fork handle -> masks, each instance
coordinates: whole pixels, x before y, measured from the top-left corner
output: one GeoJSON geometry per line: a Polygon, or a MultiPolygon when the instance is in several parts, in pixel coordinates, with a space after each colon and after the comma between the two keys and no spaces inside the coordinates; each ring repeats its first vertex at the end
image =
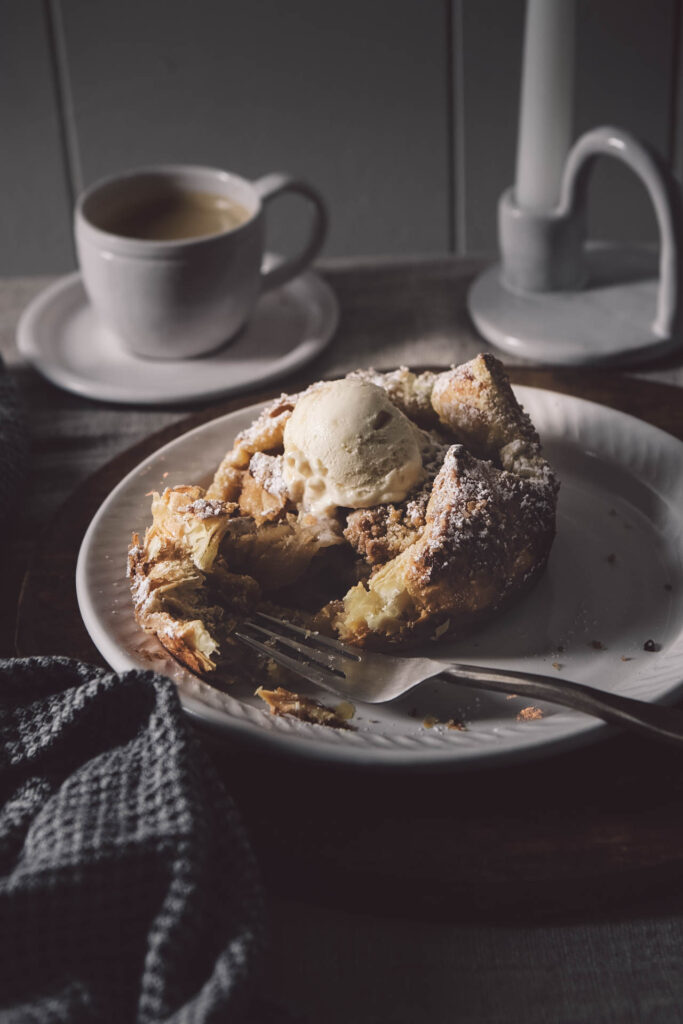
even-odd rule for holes
{"type": "Polygon", "coordinates": [[[683,745],[683,710],[625,697],[575,682],[542,675],[486,668],[460,664],[450,664],[442,669],[440,676],[463,685],[484,686],[495,691],[552,702],[589,714],[648,736],[683,745]]]}

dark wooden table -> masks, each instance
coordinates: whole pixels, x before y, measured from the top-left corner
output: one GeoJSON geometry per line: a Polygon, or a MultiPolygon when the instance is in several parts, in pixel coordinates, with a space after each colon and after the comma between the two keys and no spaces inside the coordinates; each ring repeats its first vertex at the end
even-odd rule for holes
{"type": "MultiPolygon", "coordinates": [[[[267,984],[271,994],[310,1015],[311,1021],[649,1021],[683,1021],[683,917],[679,881],[683,876],[683,762],[679,753],[639,739],[614,736],[582,750],[511,768],[464,772],[363,771],[306,765],[264,755],[205,734],[204,739],[247,821],[270,895],[273,943],[267,984]]],[[[93,403],[61,393],[19,363],[12,347],[12,325],[23,304],[45,282],[19,281],[5,286],[0,339],[30,411],[33,440],[32,468],[0,594],[0,655],[15,653],[14,629],[21,654],[56,653],[98,659],[77,614],[73,579],[76,551],[91,514],[118,479],[148,451],[185,428],[184,416],[208,420],[217,408],[139,410],[93,403]]],[[[332,347],[294,383],[338,374],[358,365],[447,364],[464,360],[484,347],[467,320],[463,296],[475,265],[441,260],[406,264],[342,265],[326,270],[343,306],[340,331],[332,347]]],[[[577,394],[631,412],[683,438],[682,370],[674,360],[634,375],[513,366],[516,381],[577,394]]]]}

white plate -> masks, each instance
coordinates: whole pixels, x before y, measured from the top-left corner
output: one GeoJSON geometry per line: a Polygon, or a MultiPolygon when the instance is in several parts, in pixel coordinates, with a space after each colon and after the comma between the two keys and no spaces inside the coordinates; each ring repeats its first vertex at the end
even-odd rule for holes
{"type": "Polygon", "coordinates": [[[183,360],[147,360],[123,351],[113,333],[101,324],[89,303],[79,272],[66,276],[41,293],[25,310],[18,325],[17,342],[20,351],[50,382],[90,399],[137,405],[163,405],[213,399],[235,393],[285,377],[316,357],[331,340],[338,322],[338,305],[333,291],[316,273],[309,271],[280,288],[261,296],[248,325],[232,342],[216,352],[199,358],[183,360]]]}
{"type": "MultiPolygon", "coordinates": [[[[545,449],[561,480],[557,536],[547,570],[535,589],[516,606],[467,639],[438,645],[438,654],[464,661],[559,675],[646,700],[672,700],[683,679],[683,444],[669,435],[634,418],[590,402],[522,386],[514,389],[541,433],[545,449]],[[651,638],[662,646],[658,653],[645,653],[643,643],[651,638]]],[[[258,410],[252,406],[203,425],[165,446],[129,474],[100,507],[83,540],[77,567],[77,590],[82,617],[96,646],[114,669],[153,668],[175,679],[185,708],[205,722],[287,753],[356,764],[481,766],[499,758],[513,759],[589,740],[607,727],[586,715],[544,705],[544,717],[531,721],[516,720],[523,701],[428,681],[391,705],[359,705],[353,722],[357,730],[346,732],[271,716],[249,686],[236,686],[227,695],[204,683],[173,661],[154,639],[142,633],[135,623],[124,568],[131,531],[142,532],[150,517],[150,490],[207,479],[238,432],[252,421],[258,410]],[[454,731],[442,723],[426,729],[423,720],[430,714],[443,723],[452,718],[466,721],[467,731],[454,731]]],[[[315,692],[302,683],[301,692],[315,692]]]]}

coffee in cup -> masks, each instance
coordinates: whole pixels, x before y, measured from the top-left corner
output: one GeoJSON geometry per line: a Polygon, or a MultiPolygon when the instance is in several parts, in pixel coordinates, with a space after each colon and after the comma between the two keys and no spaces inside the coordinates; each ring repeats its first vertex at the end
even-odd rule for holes
{"type": "Polygon", "coordinates": [[[154,200],[126,206],[118,210],[112,210],[101,218],[99,226],[104,230],[115,235],[151,241],[171,241],[209,236],[233,230],[249,219],[249,210],[234,200],[219,194],[178,188],[170,184],[161,186],[154,200]]]}

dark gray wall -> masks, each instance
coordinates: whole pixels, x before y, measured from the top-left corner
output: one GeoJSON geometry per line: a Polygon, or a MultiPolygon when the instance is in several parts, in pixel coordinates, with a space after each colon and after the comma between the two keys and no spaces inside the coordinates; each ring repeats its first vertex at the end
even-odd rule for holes
{"type": "MultiPolygon", "coordinates": [[[[524,0],[137,0],[0,0],[0,130],[4,158],[0,163],[0,274],[59,272],[73,267],[70,220],[73,195],[95,179],[145,162],[182,161],[223,166],[252,177],[278,168],[307,176],[323,190],[331,207],[332,225],[326,256],[494,251],[496,198],[513,181],[524,0]]],[[[579,0],[576,132],[601,123],[619,124],[651,142],[680,173],[683,165],[683,133],[677,130],[680,100],[679,39],[682,0],[579,0]]],[[[654,218],[642,190],[623,168],[605,161],[597,170],[591,201],[591,227],[598,236],[642,240],[655,238],[654,218]]],[[[293,244],[299,227],[298,207],[288,199],[272,228],[272,245],[279,248],[293,244]]]]}

